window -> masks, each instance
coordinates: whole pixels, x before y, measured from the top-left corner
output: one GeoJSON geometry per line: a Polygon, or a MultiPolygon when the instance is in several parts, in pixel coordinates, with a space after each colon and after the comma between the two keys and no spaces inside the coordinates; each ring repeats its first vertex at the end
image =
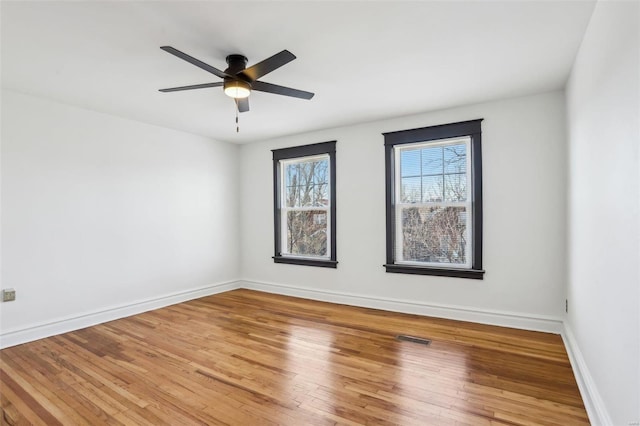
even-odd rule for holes
{"type": "Polygon", "coordinates": [[[274,184],[274,230],[275,254],[273,258],[275,263],[284,263],[337,268],[336,248],[335,149],[336,141],[309,145],[273,150],[274,184]]]}
{"type": "Polygon", "coordinates": [[[387,260],[385,266],[387,272],[446,276],[482,279],[484,272],[482,268],[482,181],[481,158],[481,120],[469,121],[395,132],[385,133],[386,170],[387,260]]]}

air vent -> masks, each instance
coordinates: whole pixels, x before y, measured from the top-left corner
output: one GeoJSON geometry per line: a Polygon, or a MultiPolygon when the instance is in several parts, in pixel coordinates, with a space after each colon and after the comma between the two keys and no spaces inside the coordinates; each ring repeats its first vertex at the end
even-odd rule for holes
{"type": "Polygon", "coordinates": [[[406,341],[420,344],[425,345],[430,345],[431,341],[431,340],[423,338],[406,335],[397,335],[395,340],[402,341],[406,341]]]}

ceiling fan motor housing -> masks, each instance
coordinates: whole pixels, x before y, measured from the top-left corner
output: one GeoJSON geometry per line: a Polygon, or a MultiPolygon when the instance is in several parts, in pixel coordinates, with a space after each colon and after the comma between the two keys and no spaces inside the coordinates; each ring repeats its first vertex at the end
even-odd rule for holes
{"type": "Polygon", "coordinates": [[[235,75],[246,68],[247,60],[245,56],[237,54],[231,54],[226,57],[226,61],[229,67],[224,72],[228,74],[235,75]]]}
{"type": "Polygon", "coordinates": [[[228,66],[224,73],[236,76],[236,78],[231,78],[225,77],[223,86],[226,94],[226,89],[231,89],[231,88],[250,91],[251,90],[251,86],[249,82],[240,72],[246,68],[247,60],[245,56],[237,54],[231,54],[226,57],[226,61],[228,66]]]}

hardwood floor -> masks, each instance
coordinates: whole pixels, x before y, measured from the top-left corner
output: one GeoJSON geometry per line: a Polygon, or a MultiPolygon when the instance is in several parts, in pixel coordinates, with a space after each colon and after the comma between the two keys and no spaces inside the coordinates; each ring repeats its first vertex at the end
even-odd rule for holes
{"type": "Polygon", "coordinates": [[[245,290],[235,290],[3,350],[0,354],[2,424],[171,424],[296,425],[355,424],[445,425],[451,424],[562,425],[589,424],[561,338],[557,335],[532,332],[323,303],[245,290]],[[394,340],[397,333],[432,338],[431,346],[394,340]]]}

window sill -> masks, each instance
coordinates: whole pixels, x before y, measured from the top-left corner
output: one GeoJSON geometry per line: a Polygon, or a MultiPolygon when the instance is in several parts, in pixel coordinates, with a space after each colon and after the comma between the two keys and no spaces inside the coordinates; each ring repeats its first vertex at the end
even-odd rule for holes
{"type": "Polygon", "coordinates": [[[273,256],[274,263],[279,263],[292,264],[306,266],[311,266],[333,268],[337,268],[338,262],[333,260],[321,260],[301,258],[290,257],[278,256],[273,256]]]}
{"type": "Polygon", "coordinates": [[[474,279],[478,279],[482,280],[485,272],[484,270],[463,269],[449,268],[437,268],[406,265],[390,264],[385,264],[386,272],[393,273],[399,273],[423,275],[441,276],[463,278],[474,279]]]}

